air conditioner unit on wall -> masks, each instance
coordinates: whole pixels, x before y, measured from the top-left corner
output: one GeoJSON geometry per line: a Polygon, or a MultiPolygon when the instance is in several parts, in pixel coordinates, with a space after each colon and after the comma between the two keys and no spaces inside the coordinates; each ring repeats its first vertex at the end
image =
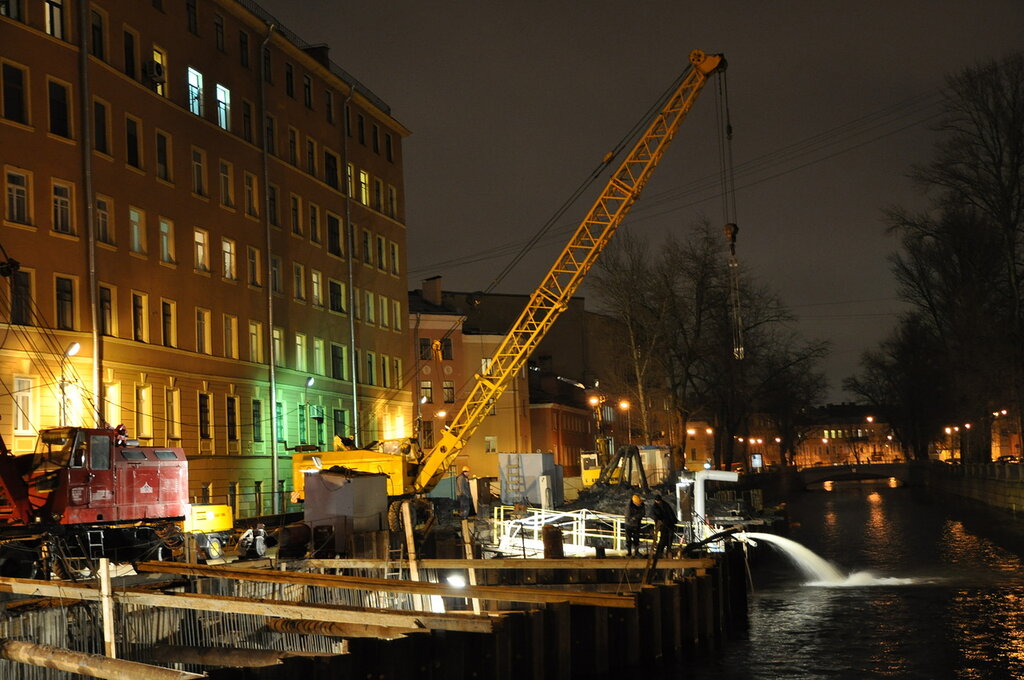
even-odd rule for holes
{"type": "Polygon", "coordinates": [[[165,66],[161,63],[153,60],[148,60],[143,65],[143,72],[145,77],[149,80],[155,83],[162,83],[166,82],[165,66]]]}

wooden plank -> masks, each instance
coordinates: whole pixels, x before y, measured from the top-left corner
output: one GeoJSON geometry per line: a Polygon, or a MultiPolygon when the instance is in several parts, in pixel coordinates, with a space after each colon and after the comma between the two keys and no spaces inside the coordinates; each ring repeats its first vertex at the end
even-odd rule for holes
{"type": "MultiPolygon", "coordinates": [[[[132,588],[115,591],[112,595],[116,601],[150,606],[158,606],[192,610],[229,612],[254,615],[403,628],[424,628],[470,632],[489,632],[494,629],[491,617],[454,613],[446,615],[438,615],[426,612],[406,612],[395,610],[383,610],[271,600],[263,600],[192,593],[155,593],[148,590],[132,588]]],[[[1,578],[0,591],[24,595],[95,601],[101,600],[100,590],[89,586],[27,579],[1,578]]],[[[262,572],[280,575],[280,572],[262,572]]]]}
{"type": "MultiPolygon", "coordinates": [[[[636,559],[619,558],[600,558],[585,558],[532,559],[514,558],[504,558],[473,560],[452,558],[444,559],[419,559],[419,568],[424,569],[459,569],[496,570],[576,569],[601,570],[618,570],[638,568],[636,559]]],[[[369,559],[306,559],[292,562],[294,566],[323,569],[385,569],[388,561],[369,559]]],[[[684,569],[705,570],[715,566],[716,562],[713,558],[679,559],[663,558],[658,561],[657,570],[677,570],[684,569]]]]}
{"type": "MultiPolygon", "coordinates": [[[[458,588],[445,583],[416,582],[400,580],[298,572],[283,572],[222,566],[194,565],[164,562],[145,562],[137,565],[135,570],[140,571],[295,584],[385,592],[395,592],[464,598],[476,597],[489,600],[536,603],[563,602],[578,605],[617,607],[629,608],[635,605],[633,596],[606,593],[506,586],[467,586],[458,588]]],[[[474,565],[478,562],[474,561],[467,561],[474,565]]]]}

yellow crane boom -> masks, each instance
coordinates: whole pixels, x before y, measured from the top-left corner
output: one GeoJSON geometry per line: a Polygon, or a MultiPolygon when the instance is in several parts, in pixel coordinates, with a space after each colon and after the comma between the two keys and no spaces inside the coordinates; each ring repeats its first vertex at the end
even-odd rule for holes
{"type": "Polygon", "coordinates": [[[569,301],[639,195],[711,74],[725,66],[724,57],[695,50],[689,56],[691,67],[679,85],[610,178],[603,190],[492,357],[488,375],[477,375],[474,387],[435,445],[425,456],[412,484],[414,493],[427,492],[437,484],[490,410],[494,402],[500,397],[558,317],[567,307],[569,301]]]}

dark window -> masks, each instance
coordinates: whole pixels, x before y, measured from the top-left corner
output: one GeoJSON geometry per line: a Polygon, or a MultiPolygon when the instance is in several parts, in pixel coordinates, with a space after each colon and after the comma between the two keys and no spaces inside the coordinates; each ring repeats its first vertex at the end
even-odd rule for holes
{"type": "Polygon", "coordinates": [[[265,123],[265,143],[268,153],[276,156],[276,136],[275,132],[276,126],[274,118],[267,115],[265,123]]]}
{"type": "Polygon", "coordinates": [[[308,422],[306,416],[306,404],[299,403],[297,410],[297,420],[299,435],[299,443],[303,445],[308,444],[308,422]]]}
{"type": "Polygon", "coordinates": [[[121,454],[122,458],[126,460],[146,460],[146,456],[144,452],[140,450],[134,450],[122,449],[121,454]]]}
{"type": "Polygon", "coordinates": [[[233,396],[227,396],[227,403],[226,421],[227,439],[230,441],[235,441],[238,439],[237,430],[237,398],[233,396]]]}
{"type": "Polygon", "coordinates": [[[249,35],[244,31],[239,31],[239,57],[241,66],[248,68],[250,56],[249,53],[249,35]]]}
{"type": "Polygon", "coordinates": [[[434,444],[434,439],[433,422],[424,420],[422,423],[421,446],[428,449],[432,448],[434,444]]]}
{"type": "Polygon", "coordinates": [[[94,104],[93,117],[94,115],[94,149],[104,153],[109,154],[109,148],[106,105],[97,101],[94,104]]]}
{"type": "Polygon", "coordinates": [[[335,122],[335,115],[333,93],[331,90],[325,90],[324,94],[326,121],[333,125],[335,122]]]}
{"type": "Polygon", "coordinates": [[[155,457],[159,460],[178,460],[179,458],[177,454],[173,450],[155,450],[154,453],[155,457]]]}
{"type": "Polygon", "coordinates": [[[198,24],[196,0],[186,0],[186,6],[187,26],[189,31],[194,34],[198,34],[198,24]]]}
{"type": "Polygon", "coordinates": [[[303,83],[304,103],[307,108],[312,108],[313,104],[312,99],[312,83],[310,75],[303,75],[303,83]]]}
{"type": "Polygon", "coordinates": [[[138,124],[136,120],[129,118],[126,121],[126,161],[131,167],[141,168],[141,158],[139,144],[139,137],[138,124]]]}
{"type": "Polygon", "coordinates": [[[27,114],[25,94],[25,74],[23,70],[8,64],[3,64],[2,69],[3,101],[3,118],[21,123],[27,123],[27,114]]]}
{"type": "Polygon", "coordinates": [[[70,137],[70,126],[68,92],[66,87],[51,80],[48,84],[49,104],[50,132],[63,137],[70,137]]]}
{"type": "Polygon", "coordinates": [[[393,162],[394,159],[393,154],[393,139],[391,133],[385,133],[384,137],[385,143],[385,152],[386,158],[389,162],[393,162]]]}
{"type": "Polygon", "coordinates": [[[339,409],[333,409],[333,418],[334,436],[341,437],[347,437],[348,429],[347,424],[346,411],[339,409]]]}
{"type": "Polygon", "coordinates": [[[272,225],[277,226],[279,225],[278,201],[278,191],[276,186],[270,185],[268,188],[268,202],[269,220],[272,225]]]}
{"type": "Polygon", "coordinates": [[[210,394],[200,393],[198,396],[199,422],[200,439],[211,439],[210,403],[210,394]]]}
{"type": "Polygon", "coordinates": [[[359,143],[365,145],[365,120],[362,114],[357,114],[357,138],[359,143]]]}
{"type": "Polygon", "coordinates": [[[379,126],[376,124],[372,124],[372,137],[371,139],[373,152],[379,154],[380,152],[380,146],[379,135],[380,137],[379,126]]]}
{"type": "Polygon", "coordinates": [[[109,336],[113,335],[113,312],[112,308],[113,304],[111,288],[104,286],[99,286],[99,312],[100,332],[102,335],[109,336]]]}
{"type": "Polygon", "coordinates": [[[262,57],[263,77],[266,82],[272,82],[272,67],[271,54],[269,48],[264,47],[262,51],[262,57]]]}
{"type": "Polygon", "coordinates": [[[13,273],[12,278],[11,323],[21,325],[31,325],[31,307],[32,303],[31,284],[31,276],[26,272],[18,270],[13,273]]]}
{"type": "Polygon", "coordinates": [[[334,312],[345,313],[345,301],[343,297],[342,287],[340,283],[335,281],[329,281],[328,287],[329,299],[329,309],[334,312]]]}
{"type": "Polygon", "coordinates": [[[331,374],[333,378],[341,380],[345,378],[344,352],[342,347],[333,343],[331,346],[331,374]]]}
{"type": "Polygon", "coordinates": [[[432,344],[430,338],[419,338],[419,354],[421,360],[430,360],[432,357],[432,344]]]}
{"type": "Polygon", "coordinates": [[[132,301],[133,327],[133,339],[141,342],[145,342],[145,307],[144,298],[138,294],[132,294],[132,301]]]}
{"type": "Polygon", "coordinates": [[[164,346],[170,347],[174,347],[174,305],[167,301],[162,301],[161,306],[162,336],[162,341],[164,346]]]}
{"type": "Polygon", "coordinates": [[[455,399],[455,390],[453,381],[445,380],[442,385],[443,389],[443,399],[445,403],[454,403],[455,399]]]}
{"type": "Polygon", "coordinates": [[[136,56],[135,35],[125,30],[123,34],[124,52],[124,72],[134,79],[137,77],[136,62],[136,56]]]}
{"type": "Polygon", "coordinates": [[[215,43],[218,50],[224,52],[225,48],[224,21],[220,15],[215,15],[214,19],[215,33],[215,43]]]}
{"type": "Polygon", "coordinates": [[[156,135],[156,173],[159,178],[169,181],[171,176],[169,166],[168,143],[168,139],[165,134],[158,132],[156,135]]]}
{"type": "Polygon", "coordinates": [[[243,137],[246,141],[251,142],[253,141],[252,119],[252,106],[248,101],[243,101],[242,106],[242,131],[243,137]]]}
{"type": "Polygon", "coordinates": [[[63,330],[74,330],[74,288],[72,279],[62,277],[56,277],[56,314],[57,328],[63,330]]]}
{"type": "Polygon", "coordinates": [[[335,189],[339,189],[338,157],[331,153],[325,151],[324,158],[324,181],[331,187],[335,189]]]}
{"type": "Polygon", "coordinates": [[[294,97],[294,72],[293,67],[290,63],[286,63],[285,68],[285,86],[286,94],[290,97],[294,97]]]}
{"type": "Polygon", "coordinates": [[[261,401],[259,400],[253,399],[251,405],[252,429],[252,435],[253,441],[258,442],[263,441],[263,428],[261,408],[261,401]]]}
{"type": "Polygon", "coordinates": [[[91,40],[90,49],[91,47],[91,54],[101,60],[105,60],[105,51],[104,47],[105,39],[105,29],[103,16],[95,10],[91,10],[90,14],[91,26],[90,36],[91,40]]]}
{"type": "Polygon", "coordinates": [[[446,337],[441,339],[441,358],[444,360],[453,360],[452,341],[450,337],[446,337]]]}
{"type": "Polygon", "coordinates": [[[329,253],[340,257],[343,255],[341,247],[342,232],[340,219],[328,213],[327,218],[327,244],[329,253]]]}

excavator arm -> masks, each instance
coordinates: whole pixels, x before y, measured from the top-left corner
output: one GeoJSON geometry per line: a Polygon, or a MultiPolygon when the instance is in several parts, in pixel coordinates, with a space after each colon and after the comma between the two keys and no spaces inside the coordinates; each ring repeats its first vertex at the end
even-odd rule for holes
{"type": "Polygon", "coordinates": [[[412,484],[414,493],[428,492],[438,483],[472,435],[559,316],[567,308],[569,301],[639,195],[711,74],[725,65],[724,57],[695,50],[690,55],[691,68],[612,176],[492,357],[488,375],[476,375],[476,381],[469,395],[435,445],[425,456],[412,484]]]}

